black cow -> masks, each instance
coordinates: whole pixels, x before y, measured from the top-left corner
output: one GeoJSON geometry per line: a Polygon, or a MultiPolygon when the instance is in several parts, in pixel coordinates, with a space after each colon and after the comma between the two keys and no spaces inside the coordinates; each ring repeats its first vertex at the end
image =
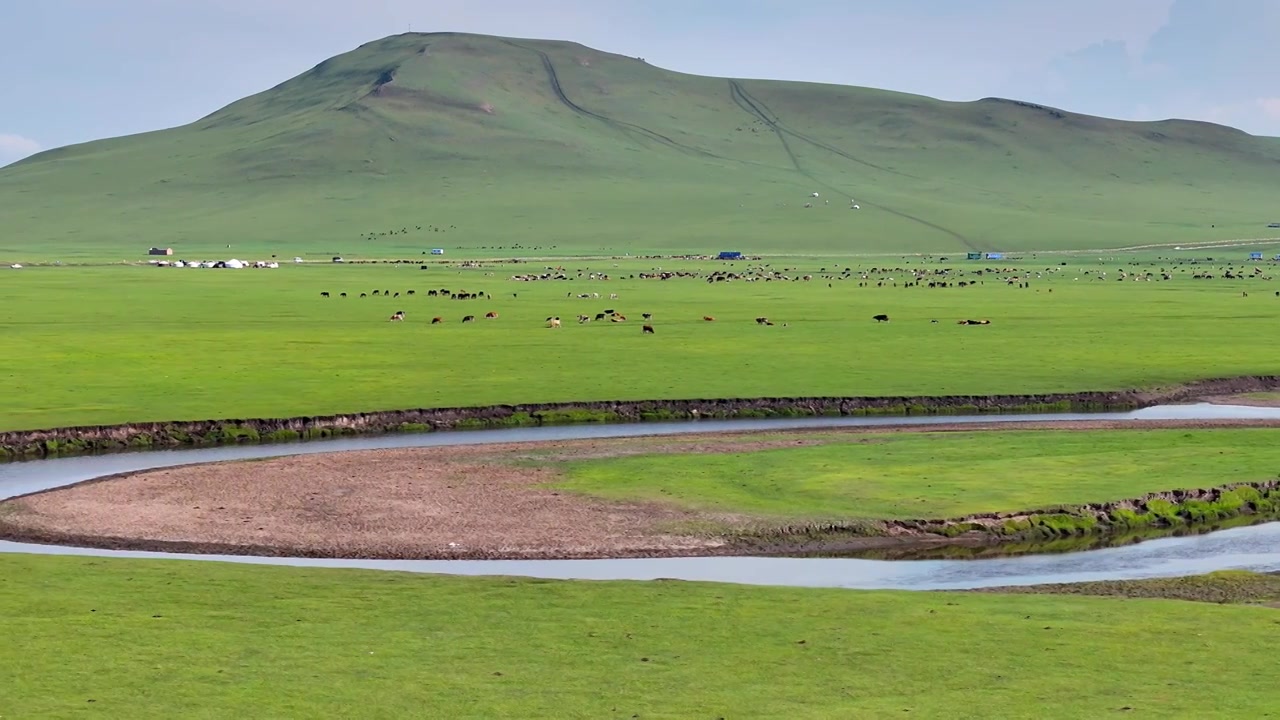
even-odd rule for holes
{"type": "Polygon", "coordinates": [[[330,293],[326,291],[327,292],[321,292],[321,296],[324,297],[330,297],[330,293]]]}
{"type": "Polygon", "coordinates": [[[880,314],[873,316],[873,320],[880,322],[889,322],[889,316],[885,314],[880,314]]]}

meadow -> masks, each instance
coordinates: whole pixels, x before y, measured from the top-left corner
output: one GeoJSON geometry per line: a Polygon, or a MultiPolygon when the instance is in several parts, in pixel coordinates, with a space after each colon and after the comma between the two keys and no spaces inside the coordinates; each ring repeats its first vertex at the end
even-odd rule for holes
{"type": "MultiPolygon", "coordinates": [[[[874,89],[691,76],[571,43],[414,33],[374,41],[183,127],[51,150],[0,170],[0,430],[154,421],[316,415],[390,409],[546,402],[748,397],[1022,394],[1168,386],[1209,377],[1280,374],[1280,282],[1221,279],[1223,263],[1276,252],[1273,209],[1280,143],[1204,122],[1121,122],[996,98],[961,104],[874,89]],[[1050,253],[999,267],[1030,271],[1030,288],[1009,287],[991,272],[967,289],[904,288],[902,272],[876,274],[867,285],[824,277],[821,268],[948,266],[904,251],[950,253],[956,269],[965,250],[1056,251],[1260,239],[1245,247],[1069,255],[1050,253]],[[649,270],[742,270],[746,264],[633,257],[691,251],[774,252],[765,262],[813,282],[717,283],[620,279],[649,270]],[[149,246],[174,247],[178,257],[286,261],[278,270],[182,270],[137,266],[149,246]],[[451,265],[331,265],[329,257],[424,259],[433,247],[453,258],[548,258],[464,269],[451,265]],[[1134,261],[1159,272],[1157,256],[1218,259],[1175,268],[1170,282],[1113,282],[1134,261]],[[615,279],[520,283],[506,278],[553,266],[609,272],[615,279]],[[454,301],[426,296],[431,287],[488,292],[492,300],[454,301]],[[609,307],[632,317],[627,323],[574,323],[609,307]],[[653,313],[654,335],[640,334],[640,314],[653,313]],[[962,318],[991,318],[991,326],[959,327],[962,318]],[[401,297],[358,297],[377,288],[401,297]]],[[[0,717],[622,717],[953,717],[960,707],[1003,718],[1096,716],[1263,717],[1276,705],[1267,679],[1222,668],[1268,668],[1277,628],[1274,609],[1083,597],[851,592],[673,583],[575,583],[0,554],[0,717]]],[[[641,497],[665,488],[681,502],[788,516],[835,512],[899,516],[1122,494],[1264,473],[1274,457],[1263,431],[1235,435],[1127,434],[1048,444],[1049,436],[983,438],[1007,459],[977,457],[971,445],[898,437],[873,446],[701,458],[637,458],[575,468],[570,488],[641,497]],[[1107,469],[1104,477],[1068,472],[1082,462],[1107,469]]]]}
{"type": "Polygon", "coordinates": [[[1274,714],[1274,691],[1266,679],[1244,670],[1269,666],[1277,627],[1275,609],[1162,600],[970,593],[859,592],[666,582],[576,582],[420,576],[374,572],[253,567],[221,563],[0,556],[0,660],[6,668],[0,710],[7,717],[226,717],[405,716],[571,718],[954,717],[957,708],[981,708],[986,715],[1005,718],[1078,718],[1130,712],[1148,717],[1238,718],[1274,714]],[[1212,678],[1212,692],[1191,692],[1212,678]]]}
{"type": "MultiPolygon", "coordinates": [[[[1000,265],[1004,271],[950,277],[982,284],[965,288],[903,288],[903,273],[881,273],[865,283],[824,277],[821,269],[878,267],[980,269],[993,263],[948,259],[773,257],[763,261],[793,277],[811,272],[813,281],[708,283],[701,279],[641,280],[622,277],[654,270],[745,270],[748,263],[660,259],[588,259],[458,266],[287,264],[275,270],[206,270],[132,266],[45,266],[1,271],[0,376],[7,382],[0,430],[151,421],[297,416],[393,409],[568,401],[815,396],[987,395],[1124,389],[1163,386],[1210,377],[1280,373],[1280,281],[1221,279],[1224,262],[1176,265],[1147,256],[1092,257],[1048,255],[1000,265]],[[512,274],[544,272],[551,265],[609,273],[614,279],[514,282],[512,274]],[[1120,269],[1158,272],[1162,264],[1174,270],[1170,282],[1114,282],[1120,269]],[[493,299],[458,301],[426,296],[432,287],[487,292],[493,299]],[[628,322],[576,324],[574,317],[609,309],[629,315],[628,322]],[[1029,271],[1030,287],[1023,290],[1002,281],[1011,272],[1029,271]],[[417,294],[395,298],[357,296],[375,289],[417,294]],[[640,314],[652,312],[655,335],[642,335],[640,314]],[[956,326],[964,318],[990,318],[989,327],[956,326]],[[563,318],[559,330],[544,327],[548,315],[563,318]],[[404,309],[405,322],[387,322],[392,312],[404,309]],[[1216,273],[1214,280],[1192,280],[1202,270],[1216,273]],[[757,326],[756,316],[768,316],[775,326],[757,326]],[[879,312],[891,315],[889,324],[871,320],[879,312]],[[600,293],[600,299],[578,299],[578,293],[600,293]]],[[[1268,261],[1257,266],[1269,274],[1278,269],[1268,261]]]]}
{"type": "Polygon", "coordinates": [[[730,453],[661,453],[550,463],[564,474],[559,488],[612,499],[657,501],[702,510],[741,513],[783,519],[943,519],[988,512],[1012,512],[1137,498],[1150,493],[1182,489],[1205,489],[1234,483],[1274,480],[1280,472],[1280,430],[1265,428],[1238,429],[1053,430],[878,434],[836,433],[804,437],[808,445],[730,453]]]}

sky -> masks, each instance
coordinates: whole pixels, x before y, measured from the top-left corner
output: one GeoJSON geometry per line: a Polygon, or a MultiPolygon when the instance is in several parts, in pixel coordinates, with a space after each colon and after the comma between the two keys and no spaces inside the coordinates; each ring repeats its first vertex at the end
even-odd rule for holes
{"type": "Polygon", "coordinates": [[[704,75],[812,81],[885,88],[952,100],[1007,97],[1095,115],[1136,120],[1189,118],[1231,125],[1256,134],[1280,137],[1280,0],[705,0],[2,0],[0,12],[0,166],[46,148],[182,125],[305,71],[321,61],[375,39],[405,32],[451,31],[576,41],[600,50],[641,57],[663,68],[704,75]]]}

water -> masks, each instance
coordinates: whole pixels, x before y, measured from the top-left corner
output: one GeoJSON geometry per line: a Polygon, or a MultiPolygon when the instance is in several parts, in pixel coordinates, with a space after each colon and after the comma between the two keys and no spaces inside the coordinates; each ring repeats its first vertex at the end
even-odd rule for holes
{"type": "MultiPolygon", "coordinates": [[[[609,580],[670,579],[748,584],[871,589],[933,590],[1191,575],[1227,569],[1280,571],[1280,522],[1193,536],[1153,540],[1129,546],[1063,554],[959,560],[874,560],[835,558],[733,557],[580,560],[440,560],[424,561],[250,557],[118,551],[0,542],[0,552],[232,562],[310,567],[352,568],[464,575],[507,575],[556,579],[609,580]]],[[[714,432],[957,423],[1007,423],[1072,420],[1247,419],[1280,419],[1280,408],[1193,404],[1153,407],[1135,411],[1114,413],[958,416],[802,418],[696,421],[626,425],[566,426],[331,439],[304,443],[170,450],[40,460],[0,465],[0,499],[63,486],[105,475],[195,463],[341,451],[714,432]]]]}

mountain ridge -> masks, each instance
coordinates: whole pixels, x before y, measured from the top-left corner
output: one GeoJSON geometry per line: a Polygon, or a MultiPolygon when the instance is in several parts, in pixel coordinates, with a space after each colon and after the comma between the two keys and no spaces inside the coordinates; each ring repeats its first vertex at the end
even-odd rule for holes
{"type": "Polygon", "coordinates": [[[994,97],[958,102],[871,88],[803,82],[706,77],[670,71],[643,61],[569,42],[451,33],[407,33],[374,40],[182,126],[52,149],[0,170],[0,210],[17,210],[26,233],[46,243],[87,232],[60,209],[78,206],[98,221],[104,236],[164,234],[205,245],[222,232],[269,234],[291,247],[320,231],[345,239],[382,218],[406,216],[417,203],[461,219],[476,230],[461,247],[482,247],[480,233],[508,242],[538,232],[564,236],[567,248],[675,249],[720,233],[743,235],[743,247],[836,251],[1083,247],[1105,242],[1216,239],[1265,224],[1271,187],[1280,186],[1280,142],[1231,127],[1191,120],[1129,121],[1086,115],[1021,100],[994,97]],[[601,222],[632,226],[633,232],[595,230],[601,222]],[[824,196],[820,207],[803,208],[812,191],[824,196]],[[827,209],[830,194],[840,197],[840,215],[827,209]],[[673,214],[664,225],[653,217],[658,209],[673,214]],[[866,213],[848,214],[851,197],[866,213]],[[49,202],[27,203],[32,192],[49,202]]]}

